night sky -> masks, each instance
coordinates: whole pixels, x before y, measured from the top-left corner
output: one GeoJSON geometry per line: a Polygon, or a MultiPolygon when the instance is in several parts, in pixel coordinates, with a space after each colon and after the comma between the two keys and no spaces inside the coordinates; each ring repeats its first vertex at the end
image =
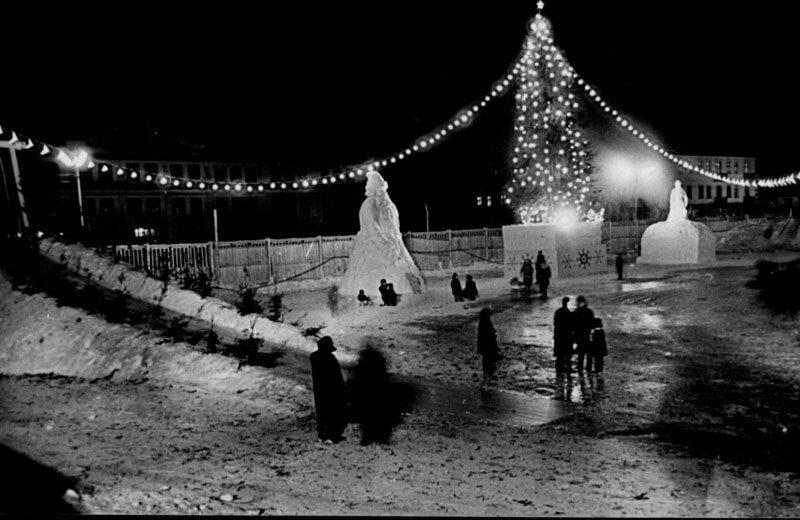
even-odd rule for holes
{"type": "MultiPolygon", "coordinates": [[[[260,161],[304,172],[358,163],[396,152],[439,125],[465,105],[484,96],[520,51],[529,18],[537,11],[532,2],[373,3],[369,5],[296,3],[295,7],[261,7],[227,4],[215,10],[196,3],[185,12],[168,11],[163,4],[134,4],[108,12],[98,6],[59,12],[35,18],[31,12],[4,26],[3,41],[26,58],[5,63],[0,88],[0,123],[57,143],[85,137],[102,137],[119,129],[135,133],[156,131],[185,141],[207,145],[210,155],[260,161]]],[[[800,47],[793,32],[796,20],[789,8],[780,3],[692,2],[585,2],[549,0],[543,12],[553,20],[555,40],[577,71],[596,87],[610,104],[653,131],[675,153],[757,155],[760,175],[780,174],[800,169],[795,147],[800,101],[793,70],[800,47]]],[[[449,139],[432,151],[385,170],[385,175],[398,189],[415,190],[423,183],[439,192],[504,174],[511,126],[512,95],[492,104],[470,129],[449,139]]]]}

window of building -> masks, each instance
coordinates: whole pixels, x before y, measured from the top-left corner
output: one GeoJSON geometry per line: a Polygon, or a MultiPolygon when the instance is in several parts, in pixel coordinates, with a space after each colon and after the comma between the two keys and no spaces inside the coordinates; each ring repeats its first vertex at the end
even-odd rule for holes
{"type": "Polygon", "coordinates": [[[200,216],[203,212],[203,199],[199,197],[190,197],[189,200],[189,212],[191,215],[200,216]]]}
{"type": "Polygon", "coordinates": [[[127,162],[129,163],[125,163],[125,168],[135,171],[140,172],[140,164],[135,162],[127,162]]]}
{"type": "Polygon", "coordinates": [[[242,179],[242,167],[238,165],[233,165],[231,166],[230,167],[230,178],[232,182],[237,181],[241,181],[242,179]]]}
{"type": "Polygon", "coordinates": [[[733,163],[733,170],[734,174],[738,175],[739,171],[739,163],[738,161],[733,163]]]}
{"type": "Polygon", "coordinates": [[[736,186],[734,188],[734,198],[737,199],[739,198],[739,188],[740,187],[736,186]]]}
{"type": "Polygon", "coordinates": [[[694,198],[693,197],[693,186],[689,185],[687,185],[686,188],[687,197],[690,199],[694,198]]]}
{"type": "Polygon", "coordinates": [[[183,165],[181,164],[170,164],[169,167],[169,171],[170,175],[177,177],[183,177],[183,165]]]}
{"type": "Polygon", "coordinates": [[[186,199],[183,197],[175,197],[171,199],[171,212],[173,216],[182,216],[186,214],[186,199]]]}
{"type": "Polygon", "coordinates": [[[187,175],[190,179],[199,180],[201,177],[201,170],[199,164],[187,164],[187,175]]]}
{"type": "Polygon", "coordinates": [[[244,171],[245,181],[248,183],[254,183],[258,182],[258,166],[246,166],[244,171]]]}
{"type": "Polygon", "coordinates": [[[146,199],[145,206],[145,210],[148,215],[158,215],[161,211],[161,199],[151,197],[146,199]]]}
{"type": "Polygon", "coordinates": [[[476,205],[478,206],[482,206],[482,204],[483,200],[481,196],[477,196],[476,199],[476,205]]]}
{"type": "Polygon", "coordinates": [[[158,164],[154,163],[145,163],[144,166],[144,170],[146,174],[150,174],[154,175],[154,176],[158,174],[158,164]]]}
{"type": "Polygon", "coordinates": [[[749,187],[745,187],[744,191],[744,195],[745,197],[749,197],[750,195],[750,191],[749,187]]]}
{"type": "Polygon", "coordinates": [[[716,197],[718,198],[722,198],[722,186],[718,186],[720,185],[716,186],[716,197]]]}
{"type": "Polygon", "coordinates": [[[749,163],[750,162],[746,161],[744,163],[744,172],[745,174],[749,173],[749,163]]]}
{"type": "Polygon", "coordinates": [[[141,216],[143,213],[143,199],[139,198],[128,198],[127,203],[128,213],[133,216],[141,216]]]}
{"type": "Polygon", "coordinates": [[[706,186],[706,198],[708,199],[712,199],[712,187],[710,186],[706,186]]]}
{"type": "Polygon", "coordinates": [[[704,199],[704,193],[703,186],[701,185],[699,186],[698,187],[698,199],[704,199]]]}
{"type": "Polygon", "coordinates": [[[726,196],[729,200],[732,196],[732,187],[731,185],[727,185],[726,188],[726,196]]]}
{"type": "Polygon", "coordinates": [[[722,163],[721,161],[717,161],[716,164],[717,173],[721,173],[722,171],[722,163]]]}
{"type": "Polygon", "coordinates": [[[115,201],[113,198],[109,198],[100,198],[100,205],[99,212],[101,216],[111,215],[115,213],[115,201]]]}
{"type": "Polygon", "coordinates": [[[217,164],[214,169],[214,179],[219,182],[226,182],[228,179],[227,165],[221,165],[217,164]]]}
{"type": "Polygon", "coordinates": [[[486,196],[486,205],[487,207],[491,207],[492,205],[492,196],[486,196]]]}

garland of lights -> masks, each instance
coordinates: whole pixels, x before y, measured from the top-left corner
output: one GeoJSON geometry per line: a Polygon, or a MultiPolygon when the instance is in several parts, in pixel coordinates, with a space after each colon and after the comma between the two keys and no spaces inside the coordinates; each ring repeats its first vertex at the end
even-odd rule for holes
{"type": "MultiPolygon", "coordinates": [[[[317,177],[305,176],[289,182],[251,183],[224,183],[200,181],[164,173],[154,174],[142,172],[109,162],[101,162],[100,171],[104,173],[113,171],[116,175],[155,183],[163,187],[232,191],[246,193],[303,189],[361,178],[369,171],[395,164],[415,154],[430,150],[451,134],[467,127],[490,102],[507,93],[512,81],[516,81],[522,92],[530,88],[531,62],[531,48],[525,48],[508,73],[494,83],[489,93],[480,101],[462,108],[444,124],[416,140],[414,144],[390,156],[330,175],[317,177]]],[[[680,167],[720,182],[755,188],[773,188],[797,184],[800,172],[777,178],[745,179],[727,178],[690,163],[667,151],[646,133],[638,129],[603,100],[597,89],[581,78],[556,48],[549,33],[549,22],[538,13],[530,27],[533,37],[539,39],[543,50],[551,52],[554,59],[551,63],[558,68],[566,81],[582,86],[590,99],[613,117],[618,125],[656,152],[680,167]]],[[[586,146],[586,142],[580,140],[580,134],[569,128],[566,134],[570,144],[569,151],[574,177],[572,191],[557,192],[551,198],[560,205],[577,193],[577,202],[582,203],[588,200],[587,178],[577,178],[578,172],[584,171],[586,159],[575,158],[574,149],[586,146]]],[[[66,164],[74,160],[64,149],[10,131],[9,144],[22,143],[19,148],[27,151],[39,146],[41,157],[54,153],[66,164]]],[[[533,152],[521,152],[518,145],[512,160],[515,175],[521,175],[519,163],[532,157],[533,152]]],[[[533,134],[528,135],[524,130],[525,125],[516,124],[517,142],[535,146],[533,134]]],[[[603,216],[588,208],[581,217],[592,220],[603,216]]],[[[511,182],[523,188],[523,182],[534,183],[525,176],[524,180],[515,179],[511,182]]],[[[529,206],[523,220],[530,220],[535,209],[529,206]]],[[[534,163],[534,173],[541,177],[543,169],[536,168],[534,163]]],[[[539,10],[545,8],[542,0],[536,3],[539,10]]],[[[574,95],[570,93],[568,98],[575,106],[574,95]]],[[[0,136],[7,132],[0,125],[0,136]]],[[[95,165],[90,160],[87,166],[91,169],[95,165]]],[[[506,197],[505,201],[511,204],[511,197],[506,197]]],[[[528,46],[532,40],[529,34],[528,46]]],[[[510,193],[515,193],[512,185],[510,193]]]]}

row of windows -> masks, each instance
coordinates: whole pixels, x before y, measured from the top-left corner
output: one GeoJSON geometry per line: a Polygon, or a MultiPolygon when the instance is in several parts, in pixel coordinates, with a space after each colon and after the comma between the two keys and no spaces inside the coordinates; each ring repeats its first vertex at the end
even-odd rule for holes
{"type": "MultiPolygon", "coordinates": [[[[712,199],[712,186],[708,185],[704,186],[701,185],[697,186],[697,199],[712,199]]],[[[725,198],[730,199],[738,199],[740,195],[739,186],[735,186],[727,185],[725,188],[725,198]]],[[[687,185],[685,189],[688,198],[693,200],[695,186],[687,185]]],[[[723,187],[719,185],[715,187],[715,196],[719,198],[723,198],[723,187]]],[[[744,187],[744,196],[749,196],[750,192],[749,187],[744,187]]]]}
{"type": "Polygon", "coordinates": [[[741,165],[741,172],[744,174],[754,173],[750,167],[750,162],[747,160],[725,159],[724,168],[723,170],[723,160],[710,161],[712,160],[700,160],[694,161],[698,167],[721,174],[731,174],[738,175],[740,172],[740,163],[741,165]]]}
{"type": "MultiPolygon", "coordinates": [[[[492,205],[492,196],[488,195],[486,196],[485,197],[485,203],[486,207],[491,207],[492,205]]],[[[476,205],[478,206],[482,206],[484,202],[484,197],[482,196],[476,196],[476,205]]]]}

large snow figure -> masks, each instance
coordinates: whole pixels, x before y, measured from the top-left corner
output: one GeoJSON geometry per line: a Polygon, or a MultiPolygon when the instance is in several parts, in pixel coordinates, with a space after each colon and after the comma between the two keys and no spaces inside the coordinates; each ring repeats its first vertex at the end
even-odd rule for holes
{"type": "Polygon", "coordinates": [[[637,264],[690,264],[711,263],[716,260],[715,245],[715,237],[708,227],[700,223],[689,221],[687,212],[688,198],[679,181],[675,181],[673,190],[670,195],[670,210],[666,221],[653,224],[646,229],[641,240],[641,255],[637,260],[637,264]]]}
{"type": "Polygon", "coordinates": [[[360,230],[356,237],[354,247],[349,258],[347,270],[339,287],[339,293],[346,296],[356,296],[362,288],[367,295],[377,298],[381,297],[378,289],[381,279],[393,284],[395,292],[399,294],[420,293],[425,289],[425,282],[402,240],[399,225],[399,215],[396,207],[387,194],[388,184],[377,171],[367,172],[366,197],[359,211],[360,230]]]}

